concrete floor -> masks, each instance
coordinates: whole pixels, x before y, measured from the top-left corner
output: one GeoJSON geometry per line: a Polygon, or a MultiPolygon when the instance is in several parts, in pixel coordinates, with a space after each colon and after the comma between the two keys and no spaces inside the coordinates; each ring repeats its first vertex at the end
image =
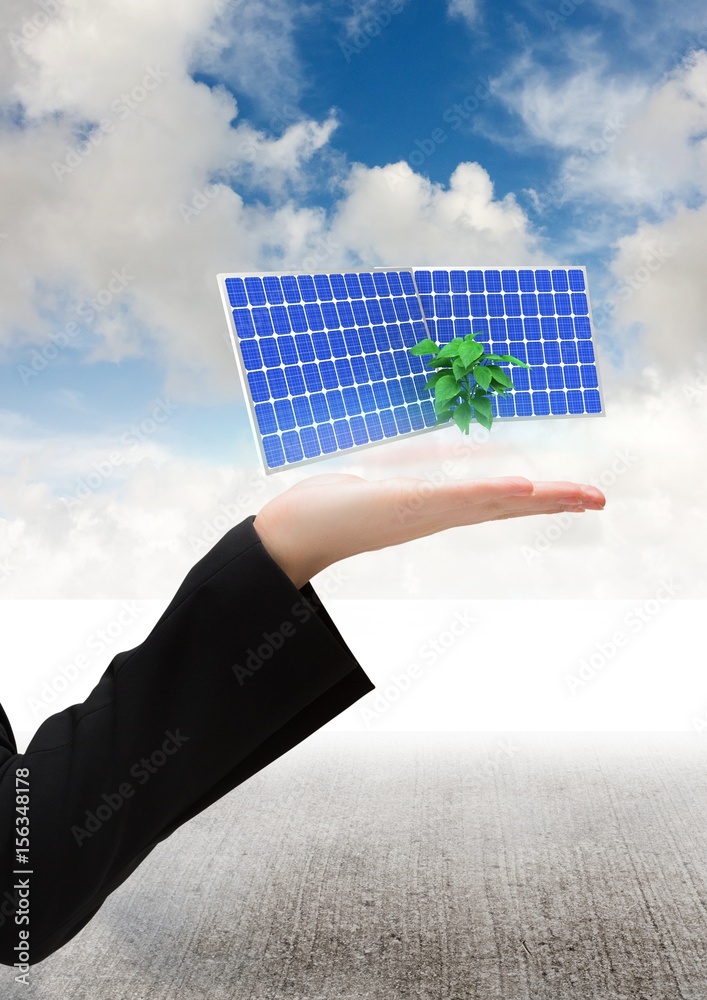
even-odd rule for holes
{"type": "Polygon", "coordinates": [[[0,994],[10,998],[173,1000],[548,1000],[707,1000],[707,734],[670,734],[343,734],[319,733],[232,792],[160,845],[70,945],[31,970],[31,987],[14,986],[12,969],[0,968],[0,994]]]}

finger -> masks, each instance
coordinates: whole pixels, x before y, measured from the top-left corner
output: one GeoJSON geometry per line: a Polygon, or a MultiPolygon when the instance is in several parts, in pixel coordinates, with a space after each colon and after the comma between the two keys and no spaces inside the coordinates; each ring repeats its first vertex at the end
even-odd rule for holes
{"type": "Polygon", "coordinates": [[[501,477],[492,479],[464,481],[452,481],[447,483],[437,484],[424,480],[404,479],[390,482],[395,493],[398,506],[404,509],[408,508],[420,516],[435,516],[464,510],[491,502],[497,503],[509,497],[527,498],[532,495],[533,485],[531,481],[520,477],[501,477]]]}

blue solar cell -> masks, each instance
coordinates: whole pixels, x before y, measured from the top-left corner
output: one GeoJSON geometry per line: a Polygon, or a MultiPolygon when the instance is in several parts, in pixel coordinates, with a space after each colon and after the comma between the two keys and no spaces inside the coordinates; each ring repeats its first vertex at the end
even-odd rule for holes
{"type": "Polygon", "coordinates": [[[247,379],[251,394],[254,403],[264,401],[270,399],[270,393],[265,373],[261,372],[247,372],[247,379]]]}
{"type": "Polygon", "coordinates": [[[305,303],[312,303],[317,301],[318,296],[313,277],[309,275],[301,275],[297,278],[302,298],[305,303]]]}
{"type": "Polygon", "coordinates": [[[564,388],[564,380],[562,371],[562,367],[558,365],[559,366],[547,366],[547,374],[548,386],[552,389],[560,389],[564,388]]]}
{"type": "Polygon", "coordinates": [[[571,302],[569,294],[561,293],[555,294],[555,310],[558,316],[570,316],[572,312],[571,302]]]}
{"type": "Polygon", "coordinates": [[[533,366],[537,365],[540,366],[544,364],[544,353],[542,343],[533,341],[526,344],[527,356],[527,363],[533,366]]]}
{"type": "Polygon", "coordinates": [[[513,382],[515,389],[525,391],[529,390],[530,386],[530,381],[529,370],[514,366],[511,371],[510,376],[513,382]]]}
{"type": "Polygon", "coordinates": [[[594,351],[592,343],[588,341],[578,341],[577,346],[578,358],[581,364],[593,363],[595,360],[594,351]]]}
{"type": "Polygon", "coordinates": [[[345,300],[349,298],[348,291],[344,276],[341,274],[332,274],[330,277],[330,282],[335,299],[340,300],[345,300]]]}
{"type": "Polygon", "coordinates": [[[265,403],[259,403],[254,406],[254,410],[256,418],[261,434],[271,434],[277,432],[277,421],[272,403],[269,402],[265,403]]]}
{"type": "Polygon", "coordinates": [[[450,292],[450,279],[447,271],[436,270],[432,272],[433,288],[434,292],[438,294],[445,294],[450,292]]]}
{"type": "Polygon", "coordinates": [[[354,378],[350,363],[346,357],[335,361],[335,365],[340,385],[345,386],[354,385],[354,378]]]}
{"type": "Polygon", "coordinates": [[[369,315],[366,304],[363,300],[355,300],[351,304],[355,322],[357,326],[366,326],[369,322],[369,315]]]}
{"type": "Polygon", "coordinates": [[[571,390],[567,392],[567,397],[568,409],[571,414],[580,414],[584,413],[584,401],[582,392],[578,390],[571,390]]]}
{"type": "Polygon", "coordinates": [[[554,269],[551,273],[553,288],[555,292],[565,292],[569,290],[569,283],[567,271],[562,269],[554,269]]]}
{"type": "Polygon", "coordinates": [[[371,273],[363,273],[359,275],[361,286],[363,293],[366,298],[373,298],[377,296],[377,292],[371,273]]]}
{"type": "Polygon", "coordinates": [[[410,367],[408,359],[409,356],[403,351],[394,351],[393,356],[395,367],[397,374],[402,376],[410,374],[410,367]]]}
{"type": "Polygon", "coordinates": [[[291,326],[286,306],[275,306],[271,309],[271,313],[274,331],[278,335],[283,334],[285,335],[291,333],[291,326]]]}
{"type": "Polygon", "coordinates": [[[383,410],[380,414],[381,425],[385,436],[390,437],[396,436],[397,432],[397,427],[394,416],[391,410],[383,410]]]}
{"type": "Polygon", "coordinates": [[[555,316],[555,309],[554,296],[551,294],[547,294],[539,293],[537,297],[540,314],[544,316],[555,316]]]}
{"type": "Polygon", "coordinates": [[[420,294],[429,294],[433,291],[432,277],[431,272],[422,270],[414,272],[414,279],[420,294]]]}
{"type": "Polygon", "coordinates": [[[522,341],[524,337],[523,323],[521,319],[509,318],[507,322],[507,327],[508,337],[510,341],[522,341]]]}
{"type": "Polygon", "coordinates": [[[558,317],[558,329],[560,338],[574,340],[574,326],[571,317],[563,316],[558,317]]]}
{"type": "Polygon", "coordinates": [[[455,317],[466,317],[470,315],[470,303],[468,295],[455,294],[452,298],[452,312],[455,317]]]}
{"type": "Polygon", "coordinates": [[[385,378],[390,379],[396,378],[397,372],[394,359],[391,353],[387,352],[380,355],[380,362],[385,378]]]}
{"type": "Polygon", "coordinates": [[[315,419],[319,423],[330,419],[330,415],[325,396],[322,392],[316,392],[309,397],[310,402],[315,419]]]}
{"type": "Polygon", "coordinates": [[[355,321],[352,308],[349,302],[339,301],[336,306],[341,327],[351,327],[355,326],[355,321]]]}
{"type": "Polygon", "coordinates": [[[364,357],[360,356],[355,356],[351,358],[351,365],[356,383],[361,383],[369,381],[368,371],[364,357]]]}
{"type": "MultiPolygon", "coordinates": [[[[307,303],[305,306],[305,313],[309,329],[313,331],[319,331],[324,329],[325,327],[322,311],[320,307],[317,303],[307,303]]],[[[297,331],[301,333],[306,331],[297,331]]]]}
{"type": "Polygon", "coordinates": [[[415,403],[408,407],[408,414],[413,430],[419,430],[425,427],[424,419],[419,404],[415,403]]]}
{"type": "Polygon", "coordinates": [[[541,318],[541,328],[543,339],[558,340],[558,327],[555,317],[549,317],[545,316],[541,318]]]}
{"type": "Polygon", "coordinates": [[[297,303],[301,302],[301,297],[298,283],[296,277],[289,275],[282,275],[281,280],[282,288],[284,293],[285,299],[287,303],[297,303]]]}
{"type": "Polygon", "coordinates": [[[568,275],[570,290],[574,292],[578,292],[585,291],[585,281],[583,271],[576,269],[570,269],[568,275]]]}
{"type": "Polygon", "coordinates": [[[240,343],[241,351],[243,358],[245,370],[251,370],[260,369],[263,365],[262,357],[256,340],[245,340],[240,343]]]}
{"type": "Polygon", "coordinates": [[[282,360],[278,348],[277,340],[273,337],[269,337],[260,339],[259,345],[264,364],[268,367],[278,367],[282,364],[282,360]]]}
{"type": "Polygon", "coordinates": [[[484,274],[486,291],[496,293],[501,292],[502,288],[501,277],[500,271],[496,270],[486,270],[484,274]]]}
{"type": "Polygon", "coordinates": [[[599,392],[595,389],[584,390],[585,409],[587,413],[601,413],[601,401],[599,392]]]}
{"type": "Polygon", "coordinates": [[[515,416],[514,398],[512,394],[504,397],[497,397],[497,412],[499,417],[510,417],[515,416]]]}
{"type": "Polygon", "coordinates": [[[452,293],[466,293],[467,287],[466,272],[462,270],[452,270],[450,273],[450,285],[452,293]]]}
{"type": "Polygon", "coordinates": [[[350,421],[350,427],[354,442],[357,445],[363,445],[369,442],[369,438],[367,433],[364,419],[360,416],[353,416],[350,421]]]}
{"type": "Polygon", "coordinates": [[[546,391],[540,391],[532,394],[533,411],[535,415],[548,415],[550,412],[550,400],[546,391]]]}
{"type": "Polygon", "coordinates": [[[353,273],[345,273],[344,278],[347,290],[351,299],[359,299],[363,298],[363,293],[359,279],[357,274],[353,273]]]}
{"type": "Polygon", "coordinates": [[[305,426],[314,423],[314,417],[310,403],[309,398],[301,395],[293,398],[292,403],[294,413],[298,426],[305,426]]]}
{"type": "Polygon", "coordinates": [[[325,394],[329,410],[333,419],[342,419],[346,414],[346,410],[342,394],[339,389],[333,389],[325,394]]]}
{"type": "Polygon", "coordinates": [[[561,359],[560,350],[560,345],[556,342],[546,342],[543,346],[545,363],[555,365],[560,364],[561,359]]]}
{"type": "Polygon", "coordinates": [[[296,334],[294,338],[300,362],[313,362],[315,359],[315,355],[312,338],[309,334],[296,334]]]}
{"type": "Polygon", "coordinates": [[[567,402],[565,392],[555,390],[550,392],[550,399],[551,411],[553,415],[563,415],[567,413],[567,402]]]}
{"type": "Polygon", "coordinates": [[[393,350],[403,350],[405,346],[401,334],[400,326],[393,324],[387,325],[387,332],[390,345],[393,350]]]}
{"type": "Polygon", "coordinates": [[[408,272],[404,271],[399,274],[400,281],[404,294],[408,296],[416,296],[417,292],[412,275],[408,272]]]}
{"type": "Polygon", "coordinates": [[[347,422],[343,420],[338,420],[334,422],[334,430],[339,448],[342,449],[350,448],[353,444],[353,439],[350,428],[347,422]]]}
{"type": "Polygon", "coordinates": [[[303,428],[300,432],[304,454],[308,458],[318,457],[321,453],[321,449],[319,443],[316,428],[308,426],[303,428]]]}
{"type": "Polygon", "coordinates": [[[380,272],[375,272],[373,275],[373,280],[379,296],[386,297],[390,296],[390,289],[386,275],[380,272]]]}
{"type": "Polygon", "coordinates": [[[430,427],[435,425],[437,419],[433,404],[431,401],[423,401],[421,404],[421,409],[426,426],[430,427]]]}
{"type": "Polygon", "coordinates": [[[534,292],[536,289],[534,271],[527,269],[522,269],[518,272],[520,292],[534,292]]]}
{"type": "Polygon", "coordinates": [[[391,402],[395,406],[400,406],[405,402],[404,397],[400,383],[397,381],[392,380],[386,383],[388,392],[391,402]]]}
{"type": "Polygon", "coordinates": [[[549,270],[536,270],[535,275],[535,279],[536,287],[538,292],[552,292],[552,284],[551,275],[549,270]]]}
{"type": "Polygon", "coordinates": [[[530,385],[532,390],[543,390],[547,388],[547,378],[545,369],[540,366],[530,369],[530,385]]]}
{"type": "Polygon", "coordinates": [[[239,278],[230,278],[226,280],[226,287],[229,298],[230,305],[233,307],[243,307],[248,305],[248,300],[243,279],[239,278]]]}
{"type": "Polygon", "coordinates": [[[361,402],[361,406],[364,412],[369,412],[376,409],[376,404],[372,386],[369,384],[363,384],[358,387],[358,395],[361,402]]]}
{"type": "Polygon", "coordinates": [[[287,381],[287,387],[294,396],[300,396],[304,394],[305,390],[304,377],[302,374],[302,369],[297,365],[287,365],[285,368],[285,378],[287,381]]]}
{"type": "Polygon", "coordinates": [[[307,321],[307,317],[303,305],[291,305],[287,307],[288,309],[288,313],[293,332],[307,332],[308,328],[307,321]]]}
{"type": "Polygon", "coordinates": [[[302,365],[302,374],[304,377],[304,383],[310,392],[319,392],[323,387],[321,378],[317,365],[302,365]]]}
{"type": "Polygon", "coordinates": [[[289,463],[301,461],[304,457],[304,454],[298,432],[289,430],[282,434],[282,442],[286,457],[289,463]]]}
{"type": "Polygon", "coordinates": [[[319,360],[327,360],[331,358],[331,349],[328,336],[324,333],[316,333],[316,332],[311,335],[316,355],[319,360]]]}
{"type": "Polygon", "coordinates": [[[277,399],[274,404],[274,409],[277,419],[278,426],[281,431],[292,429],[296,426],[296,421],[294,412],[291,401],[287,398],[282,399],[277,399]]]}
{"type": "Polygon", "coordinates": [[[412,377],[402,377],[400,380],[400,384],[405,401],[409,403],[417,401],[417,392],[412,377]]]}
{"type": "Polygon", "coordinates": [[[395,272],[387,272],[387,279],[391,294],[395,297],[399,297],[403,295],[403,290],[399,275],[395,272]]]}
{"type": "Polygon", "coordinates": [[[332,425],[328,423],[318,425],[317,431],[322,452],[326,454],[337,450],[337,444],[332,425]]]}
{"type": "Polygon", "coordinates": [[[249,302],[253,306],[261,306],[266,304],[266,297],[261,277],[245,277],[245,287],[249,302]]]}
{"type": "Polygon", "coordinates": [[[580,369],[578,365],[566,364],[563,369],[565,385],[568,389],[579,389],[581,386],[580,369]]]}
{"type": "Polygon", "coordinates": [[[521,302],[522,312],[524,316],[536,316],[539,312],[538,299],[535,294],[525,293],[521,295],[521,302]]]}
{"type": "Polygon", "coordinates": [[[376,381],[372,386],[377,406],[380,409],[384,408],[390,405],[390,401],[385,383],[382,381],[376,381]]]}
{"type": "Polygon", "coordinates": [[[314,275],[314,282],[318,298],[320,302],[330,302],[333,298],[333,293],[328,276],[323,274],[314,275]]]}
{"type": "Polygon", "coordinates": [[[328,339],[331,349],[332,354],[334,358],[343,358],[348,354],[344,334],[340,329],[335,331],[331,331],[328,335],[328,339]]]}
{"type": "Polygon", "coordinates": [[[396,323],[397,317],[393,303],[391,299],[381,299],[380,303],[385,323],[396,323]]]}
{"type": "Polygon", "coordinates": [[[524,392],[516,392],[514,397],[517,416],[528,416],[532,415],[532,409],[531,394],[524,392]]]}
{"type": "Polygon", "coordinates": [[[468,288],[470,293],[480,293],[484,292],[485,288],[484,276],[482,270],[469,270],[467,273],[467,280],[468,288]]]}
{"type": "Polygon", "coordinates": [[[365,361],[370,377],[371,381],[375,382],[383,379],[383,371],[381,366],[379,357],[375,354],[370,356],[365,356],[365,361]]]}
{"type": "Polygon", "coordinates": [[[591,331],[589,319],[587,316],[576,316],[574,320],[575,331],[578,339],[589,339],[591,336],[591,331]]]}
{"type": "Polygon", "coordinates": [[[250,309],[233,309],[233,315],[234,323],[238,337],[241,338],[255,337],[256,333],[250,309]]]}
{"type": "Polygon", "coordinates": [[[508,293],[504,298],[506,315],[510,317],[513,316],[517,317],[521,316],[521,299],[519,295],[512,293],[508,293]]]}
{"type": "Polygon", "coordinates": [[[572,305],[572,310],[575,315],[579,316],[588,314],[588,302],[586,294],[582,293],[574,293],[571,295],[572,305]]]}
{"type": "Polygon", "coordinates": [[[338,387],[338,380],[336,374],[336,370],[333,362],[329,361],[324,361],[319,365],[319,369],[323,384],[326,389],[332,389],[338,387]]]}
{"type": "Polygon", "coordinates": [[[410,320],[411,318],[405,299],[401,298],[394,298],[393,303],[397,319],[402,322],[410,320]]]}
{"type": "Polygon", "coordinates": [[[270,395],[275,399],[281,398],[288,395],[288,389],[284,373],[281,368],[267,369],[266,376],[267,381],[270,391],[270,395]]]}
{"type": "Polygon", "coordinates": [[[504,306],[504,296],[500,294],[490,294],[487,296],[488,310],[488,316],[503,316],[505,311],[504,306]]]}
{"type": "Polygon", "coordinates": [[[459,337],[464,338],[472,332],[471,323],[470,319],[456,319],[454,322],[454,337],[459,337]]]}
{"type": "Polygon", "coordinates": [[[372,442],[383,439],[383,432],[378,414],[374,412],[365,414],[365,422],[367,431],[372,442]]]}
{"type": "Polygon", "coordinates": [[[448,318],[452,316],[452,300],[450,296],[444,295],[436,295],[434,299],[435,316],[442,318],[448,318]]]}
{"type": "Polygon", "coordinates": [[[372,329],[368,327],[358,329],[358,333],[364,353],[372,353],[376,351],[375,341],[372,329]]]}
{"type": "Polygon", "coordinates": [[[539,340],[541,336],[540,320],[535,317],[529,317],[523,321],[524,325],[526,340],[539,340]]]}
{"type": "Polygon", "coordinates": [[[504,292],[516,293],[519,289],[519,285],[518,276],[516,270],[502,270],[501,275],[502,285],[504,292]]]}
{"type": "Polygon", "coordinates": [[[322,302],[320,306],[325,326],[327,330],[339,329],[340,325],[339,315],[336,306],[333,302],[322,302]]]}
{"type": "Polygon", "coordinates": [[[360,355],[362,352],[361,342],[357,331],[353,329],[348,329],[343,331],[345,341],[346,351],[351,355],[360,355]]]}
{"type": "Polygon", "coordinates": [[[405,434],[411,431],[411,426],[407,411],[404,407],[399,406],[394,409],[393,413],[398,433],[405,434]]]}
{"type": "Polygon", "coordinates": [[[562,360],[564,364],[576,364],[578,361],[578,356],[577,347],[575,342],[561,342],[560,344],[562,360]]]}
{"type": "Polygon", "coordinates": [[[346,412],[349,416],[361,413],[361,407],[356,388],[348,386],[342,389],[342,395],[346,412]]]}
{"type": "Polygon", "coordinates": [[[598,381],[596,367],[593,365],[583,365],[580,370],[581,374],[583,388],[598,388],[598,381]]]}
{"type": "Polygon", "coordinates": [[[277,338],[277,343],[282,360],[284,364],[295,364],[299,361],[294,339],[292,336],[281,336],[277,338]]]}
{"type": "Polygon", "coordinates": [[[273,468],[284,465],[286,461],[285,455],[279,435],[267,435],[262,440],[267,466],[273,468]]]}

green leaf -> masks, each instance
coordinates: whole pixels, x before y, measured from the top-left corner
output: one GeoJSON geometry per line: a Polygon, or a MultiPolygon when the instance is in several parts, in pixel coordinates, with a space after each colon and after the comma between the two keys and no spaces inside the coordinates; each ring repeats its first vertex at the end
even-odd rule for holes
{"type": "Polygon", "coordinates": [[[471,402],[473,406],[479,422],[482,422],[478,414],[482,414],[486,416],[490,419],[492,418],[492,409],[490,400],[484,395],[480,395],[472,398],[471,402]]]}
{"type": "Polygon", "coordinates": [[[489,388],[492,376],[488,368],[482,365],[476,367],[473,373],[475,379],[478,385],[480,385],[485,391],[489,388]]]}
{"type": "Polygon", "coordinates": [[[444,368],[451,368],[453,363],[450,359],[431,359],[424,363],[431,367],[444,368]]]}
{"type": "Polygon", "coordinates": [[[432,354],[437,354],[439,347],[429,338],[416,343],[413,347],[408,349],[410,354],[418,356],[432,354]]]}
{"type": "Polygon", "coordinates": [[[507,388],[513,388],[514,384],[501,368],[495,365],[489,365],[487,369],[491,374],[495,382],[507,388]]]}
{"type": "Polygon", "coordinates": [[[453,340],[444,345],[444,347],[440,350],[439,355],[442,358],[453,358],[459,356],[460,347],[464,342],[462,338],[454,338],[453,340]]]}
{"type": "Polygon", "coordinates": [[[469,429],[469,425],[472,417],[472,412],[470,404],[468,402],[464,402],[455,407],[453,414],[453,418],[458,427],[465,433],[468,433],[469,429]]]}
{"type": "Polygon", "coordinates": [[[453,415],[451,410],[446,410],[439,414],[438,414],[435,426],[439,424],[443,423],[449,420],[453,415]]]}
{"type": "Polygon", "coordinates": [[[464,362],[459,359],[454,359],[452,369],[454,376],[460,383],[466,374],[466,366],[464,362]]]}
{"type": "Polygon", "coordinates": [[[425,385],[424,389],[432,389],[434,386],[446,373],[445,371],[439,371],[430,375],[425,385]]]}
{"type": "Polygon", "coordinates": [[[458,381],[451,374],[444,374],[442,378],[435,384],[435,395],[438,400],[448,400],[454,398],[459,395],[460,389],[458,381]]]}
{"type": "Polygon", "coordinates": [[[459,353],[459,357],[465,366],[469,366],[482,357],[484,353],[483,346],[474,342],[467,342],[462,343],[459,353]]]}
{"type": "Polygon", "coordinates": [[[475,415],[478,422],[480,424],[487,429],[490,430],[492,426],[493,417],[490,415],[476,411],[475,415]]]}
{"type": "Polygon", "coordinates": [[[490,356],[495,360],[499,360],[507,362],[521,366],[526,368],[530,368],[530,366],[524,362],[517,358],[511,355],[505,355],[501,356],[490,356]]]}

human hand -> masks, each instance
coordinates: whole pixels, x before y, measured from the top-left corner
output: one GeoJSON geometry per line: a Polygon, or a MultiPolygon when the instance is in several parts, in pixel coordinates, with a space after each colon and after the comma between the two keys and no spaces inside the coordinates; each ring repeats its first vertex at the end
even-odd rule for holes
{"type": "Polygon", "coordinates": [[[399,477],[370,481],[348,474],[323,474],[303,480],[268,502],[256,516],[253,525],[266,549],[299,589],[312,577],[333,563],[356,554],[396,545],[457,526],[515,517],[590,509],[602,509],[606,501],[602,492],[595,487],[564,481],[534,483],[522,477],[508,477],[480,480],[450,481],[439,485],[413,477],[399,477]]]}

